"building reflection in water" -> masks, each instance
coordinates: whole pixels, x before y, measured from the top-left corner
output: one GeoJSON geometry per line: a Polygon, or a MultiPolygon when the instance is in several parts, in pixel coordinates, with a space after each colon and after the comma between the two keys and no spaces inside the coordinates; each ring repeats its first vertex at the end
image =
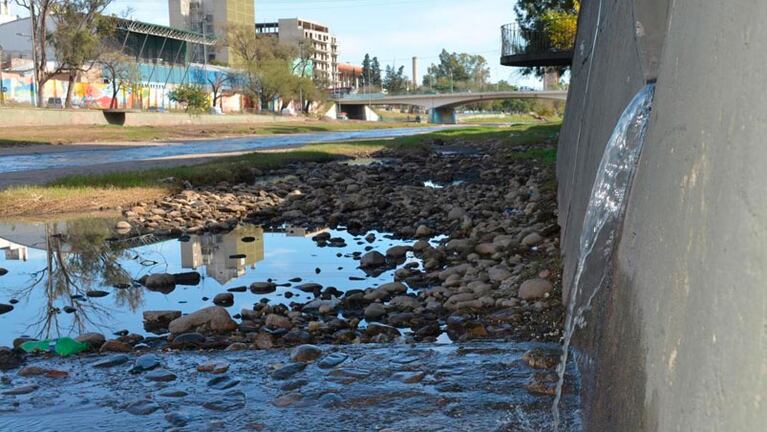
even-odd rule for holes
{"type": "Polygon", "coordinates": [[[230,281],[244,275],[248,267],[255,268],[255,264],[264,259],[264,232],[261,227],[251,226],[242,226],[226,234],[208,234],[201,236],[192,236],[188,242],[181,242],[181,263],[183,268],[196,270],[204,265],[206,275],[216,280],[219,284],[224,285],[230,281]]]}

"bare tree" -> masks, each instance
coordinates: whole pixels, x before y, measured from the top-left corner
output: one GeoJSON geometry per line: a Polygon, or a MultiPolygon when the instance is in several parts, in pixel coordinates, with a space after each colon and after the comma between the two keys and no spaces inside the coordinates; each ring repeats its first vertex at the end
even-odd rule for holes
{"type": "Polygon", "coordinates": [[[111,84],[112,94],[109,109],[117,109],[118,105],[117,98],[121,90],[131,85],[133,72],[132,62],[132,58],[117,51],[112,51],[101,55],[97,63],[100,65],[105,79],[111,84]]]}
{"type": "Polygon", "coordinates": [[[49,37],[47,29],[48,20],[52,11],[62,0],[15,0],[18,5],[28,10],[30,15],[33,47],[33,54],[35,66],[34,74],[37,97],[37,105],[42,108],[44,99],[44,86],[52,77],[60,72],[61,70],[47,71],[47,55],[46,50],[49,37]]]}

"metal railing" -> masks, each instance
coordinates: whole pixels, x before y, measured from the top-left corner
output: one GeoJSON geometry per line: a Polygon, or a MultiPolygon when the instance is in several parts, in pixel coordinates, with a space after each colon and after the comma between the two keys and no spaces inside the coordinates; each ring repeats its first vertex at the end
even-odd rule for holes
{"type": "Polygon", "coordinates": [[[512,23],[502,26],[502,56],[506,56],[538,54],[572,52],[575,40],[573,40],[571,45],[564,47],[558,47],[553,44],[548,34],[542,30],[530,30],[521,28],[517,23],[512,23]]]}

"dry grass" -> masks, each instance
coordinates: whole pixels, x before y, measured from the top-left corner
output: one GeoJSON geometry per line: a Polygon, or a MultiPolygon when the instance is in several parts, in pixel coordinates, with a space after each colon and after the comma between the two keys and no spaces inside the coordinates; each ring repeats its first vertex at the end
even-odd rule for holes
{"type": "Polygon", "coordinates": [[[0,192],[0,218],[21,217],[38,217],[42,215],[57,215],[67,213],[87,213],[129,206],[136,203],[155,200],[167,195],[171,191],[167,188],[158,186],[125,188],[120,189],[112,187],[74,187],[52,186],[24,186],[11,188],[0,192]]]}

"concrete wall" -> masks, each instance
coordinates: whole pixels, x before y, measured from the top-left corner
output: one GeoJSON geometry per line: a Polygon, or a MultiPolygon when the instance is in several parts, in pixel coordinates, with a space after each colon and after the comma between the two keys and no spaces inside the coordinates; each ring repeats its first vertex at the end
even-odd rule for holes
{"type": "MultiPolygon", "coordinates": [[[[56,110],[25,108],[0,108],[0,136],[2,136],[2,128],[6,128],[22,126],[60,126],[83,125],[105,125],[109,124],[103,112],[96,110],[56,110]]],[[[182,113],[166,113],[130,112],[125,115],[125,126],[168,126],[188,124],[225,124],[258,123],[272,122],[276,119],[283,121],[304,121],[299,117],[291,117],[256,115],[190,115],[182,113]]]]}
{"type": "MultiPolygon", "coordinates": [[[[597,297],[586,327],[577,333],[576,347],[583,379],[585,426],[592,431],[761,431],[767,423],[767,204],[767,153],[763,142],[767,132],[767,92],[760,83],[767,70],[762,53],[767,41],[767,3],[762,1],[704,2],[697,0],[603,0],[598,31],[599,0],[583,3],[570,92],[558,159],[559,192],[566,285],[571,283],[583,215],[602,150],[623,108],[649,77],[658,76],[654,109],[612,265],[612,279],[597,297]]],[[[587,285],[584,297],[594,290],[587,285]]]]}

